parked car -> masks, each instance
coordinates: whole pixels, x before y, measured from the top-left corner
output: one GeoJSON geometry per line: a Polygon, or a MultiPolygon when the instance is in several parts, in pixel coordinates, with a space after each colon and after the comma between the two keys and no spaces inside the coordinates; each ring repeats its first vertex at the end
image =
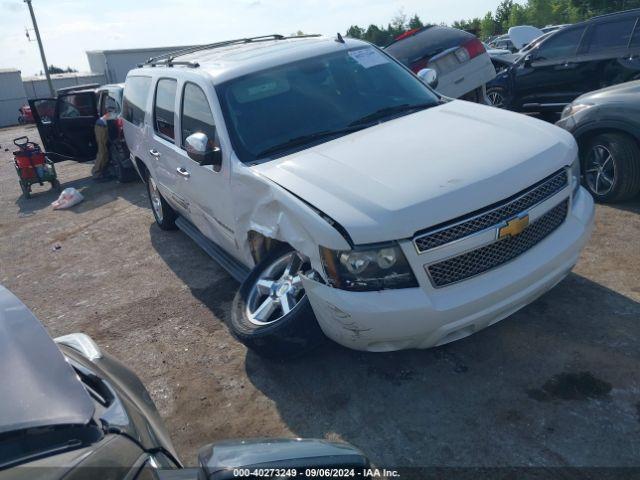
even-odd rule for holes
{"type": "Polygon", "coordinates": [[[489,93],[496,90],[502,92],[504,108],[521,112],[543,112],[560,113],[565,106],[581,95],[590,91],[640,78],[640,26],[636,25],[640,13],[640,9],[596,17],[585,22],[565,27],[539,42],[523,55],[514,58],[494,57],[500,61],[514,60],[512,65],[486,86],[489,93]]]}
{"type": "Polygon", "coordinates": [[[22,125],[25,124],[34,123],[34,120],[33,115],[29,106],[28,105],[24,105],[18,109],[19,114],[18,119],[18,124],[22,125]]]}
{"type": "Polygon", "coordinates": [[[517,52],[518,48],[515,47],[508,34],[503,34],[505,35],[501,35],[489,42],[489,48],[497,50],[505,50],[511,53],[517,52]]]}
{"type": "Polygon", "coordinates": [[[509,55],[512,53],[510,50],[504,49],[491,48],[490,46],[484,43],[483,44],[487,52],[492,59],[495,56],[505,55],[509,55]]]}
{"type": "Polygon", "coordinates": [[[558,283],[573,267],[592,229],[593,199],[579,184],[578,146],[568,132],[533,118],[468,102],[450,100],[436,93],[393,57],[369,44],[355,39],[269,36],[218,43],[160,57],[128,73],[124,94],[124,130],[136,167],[147,184],[152,211],[160,229],[181,228],[242,283],[233,303],[229,326],[236,337],[263,356],[290,356],[306,351],[328,337],[350,348],[371,351],[426,348],[460,339],[509,316],[558,283]]]}
{"type": "MultiPolygon", "coordinates": [[[[496,52],[501,52],[506,50],[510,53],[516,53],[537,38],[544,34],[544,32],[536,27],[528,26],[516,26],[509,29],[508,33],[497,37],[490,41],[489,45],[492,50],[496,52]]],[[[505,53],[497,53],[499,56],[505,53]]]]}
{"type": "Polygon", "coordinates": [[[635,197],[640,191],[640,80],[610,87],[583,95],[564,109],[561,119],[557,124],[574,135],[580,147],[583,184],[598,201],[607,202],[619,202],[635,197]]]}
{"type": "Polygon", "coordinates": [[[0,363],[4,367],[0,387],[0,468],[4,480],[31,478],[63,479],[76,478],[98,478],[143,480],[262,478],[276,476],[280,478],[304,478],[305,469],[321,473],[324,469],[339,468],[354,472],[354,476],[367,478],[368,460],[361,452],[348,444],[321,440],[277,439],[226,441],[205,446],[199,452],[197,468],[183,468],[161,418],[148,392],[138,377],[122,363],[102,351],[89,336],[79,333],[67,335],[52,340],[38,320],[21,301],[0,285],[0,363]]]}
{"type": "Polygon", "coordinates": [[[58,89],[56,98],[47,98],[33,99],[29,101],[40,136],[46,150],[54,161],[69,159],[81,161],[93,160],[96,156],[97,146],[94,131],[96,120],[110,111],[112,115],[107,122],[109,133],[108,145],[110,161],[109,170],[121,183],[137,179],[137,175],[130,161],[130,156],[124,137],[122,127],[122,96],[124,84],[112,84],[101,86],[90,84],[58,89]]]}
{"type": "Polygon", "coordinates": [[[495,77],[495,71],[483,44],[473,34],[457,29],[441,26],[429,26],[418,29],[411,30],[403,34],[385,48],[386,52],[394,57],[417,74],[421,70],[428,68],[435,70],[438,76],[437,91],[451,98],[459,98],[480,103],[486,103],[484,91],[485,84],[495,77]]]}

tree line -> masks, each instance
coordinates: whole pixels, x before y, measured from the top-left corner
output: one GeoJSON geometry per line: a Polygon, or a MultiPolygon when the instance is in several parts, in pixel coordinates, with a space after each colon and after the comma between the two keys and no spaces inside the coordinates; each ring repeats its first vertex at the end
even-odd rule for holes
{"type": "MultiPolygon", "coordinates": [[[[455,21],[449,26],[472,32],[484,40],[507,32],[510,27],[520,25],[531,25],[539,27],[580,22],[595,16],[635,8],[640,8],[640,0],[528,0],[524,5],[513,0],[501,0],[494,11],[490,11],[483,17],[455,21]]],[[[365,40],[380,46],[388,45],[398,36],[408,30],[434,24],[424,21],[416,14],[410,17],[401,11],[390,21],[386,27],[371,24],[367,28],[354,25],[350,26],[346,33],[351,37],[365,40]]]]}

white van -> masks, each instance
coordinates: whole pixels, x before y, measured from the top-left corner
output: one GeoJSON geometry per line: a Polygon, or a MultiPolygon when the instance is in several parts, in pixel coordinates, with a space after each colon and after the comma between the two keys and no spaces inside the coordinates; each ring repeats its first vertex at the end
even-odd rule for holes
{"type": "Polygon", "coordinates": [[[576,142],[568,132],[529,117],[476,104],[442,98],[394,58],[366,42],[345,38],[269,36],[223,42],[155,59],[128,74],[124,95],[124,130],[134,164],[147,185],[153,214],[161,229],[181,228],[242,283],[235,298],[229,326],[236,337],[263,356],[288,356],[302,353],[328,337],[350,348],[377,352],[411,348],[426,348],[459,339],[504,319],[554,286],[571,271],[591,233],[594,209],[592,198],[581,186],[576,142]]]}

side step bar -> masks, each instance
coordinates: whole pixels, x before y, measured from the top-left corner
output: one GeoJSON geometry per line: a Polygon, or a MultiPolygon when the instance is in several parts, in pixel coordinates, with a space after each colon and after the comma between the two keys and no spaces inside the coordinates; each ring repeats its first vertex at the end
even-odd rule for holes
{"type": "Polygon", "coordinates": [[[196,226],[181,216],[176,219],[176,225],[211,257],[218,263],[236,280],[241,283],[247,278],[250,272],[248,268],[226,252],[222,248],[202,234],[196,226]]]}

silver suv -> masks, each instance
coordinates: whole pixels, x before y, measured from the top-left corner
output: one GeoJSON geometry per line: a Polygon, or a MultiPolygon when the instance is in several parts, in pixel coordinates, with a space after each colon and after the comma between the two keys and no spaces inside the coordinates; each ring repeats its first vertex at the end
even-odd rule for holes
{"type": "Polygon", "coordinates": [[[554,126],[517,114],[440,96],[397,60],[367,42],[338,38],[267,36],[208,45],[153,59],[127,75],[123,105],[124,131],[134,164],[147,184],[152,210],[161,229],[181,228],[242,283],[233,305],[229,329],[245,344],[264,356],[294,356],[318,344],[326,336],[350,348],[371,351],[426,348],[462,338],[512,314],[558,283],[571,270],[591,232],[594,202],[581,185],[576,143],[570,134],[554,126]]]}

